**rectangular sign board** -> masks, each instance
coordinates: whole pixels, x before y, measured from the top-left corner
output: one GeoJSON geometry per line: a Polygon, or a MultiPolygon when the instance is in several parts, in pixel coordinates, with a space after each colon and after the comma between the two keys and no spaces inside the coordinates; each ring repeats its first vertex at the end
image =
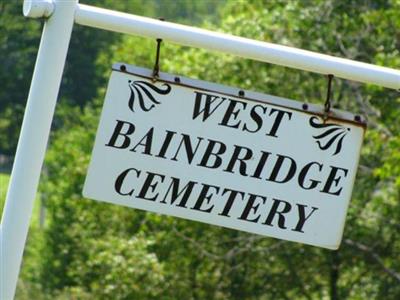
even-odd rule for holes
{"type": "Polygon", "coordinates": [[[156,82],[151,79],[151,70],[119,64],[115,64],[110,78],[88,172],[83,191],[85,197],[144,210],[226,227],[267,236],[333,249],[338,249],[342,237],[346,214],[354,183],[364,131],[362,124],[354,121],[354,116],[345,112],[333,111],[331,117],[324,121],[321,108],[286,99],[161,73],[156,82]]]}

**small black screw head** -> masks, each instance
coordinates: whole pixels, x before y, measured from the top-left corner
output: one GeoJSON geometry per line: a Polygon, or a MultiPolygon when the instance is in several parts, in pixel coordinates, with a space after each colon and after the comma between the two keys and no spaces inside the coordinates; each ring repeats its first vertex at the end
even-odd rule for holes
{"type": "Polygon", "coordinates": [[[304,110],[308,110],[308,104],[304,103],[302,106],[303,111],[304,110]]]}
{"type": "Polygon", "coordinates": [[[240,90],[238,93],[238,94],[240,97],[244,97],[245,93],[243,90],[240,90]]]}
{"type": "Polygon", "coordinates": [[[121,71],[124,72],[126,71],[126,66],[125,65],[121,65],[120,68],[121,71]]]}
{"type": "Polygon", "coordinates": [[[179,77],[175,77],[174,80],[176,83],[180,83],[180,78],[179,77]]]}

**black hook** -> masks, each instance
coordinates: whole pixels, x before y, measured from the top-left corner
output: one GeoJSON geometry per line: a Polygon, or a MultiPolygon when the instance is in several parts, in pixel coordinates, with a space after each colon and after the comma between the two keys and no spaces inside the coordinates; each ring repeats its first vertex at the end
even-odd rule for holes
{"type": "Polygon", "coordinates": [[[327,97],[324,106],[324,114],[323,118],[325,122],[326,121],[331,108],[331,96],[332,80],[334,77],[334,75],[330,74],[328,74],[328,82],[327,97]]]}
{"type": "MultiPolygon", "coordinates": [[[[159,72],[160,68],[159,65],[160,51],[162,39],[159,38],[156,40],[157,42],[156,59],[155,64],[153,68],[153,72],[152,77],[153,75],[153,81],[156,81],[159,76],[159,72]]],[[[163,18],[158,19],[161,21],[162,21],[166,20],[163,18]]]]}
{"type": "Polygon", "coordinates": [[[157,39],[157,43],[156,58],[155,64],[153,68],[153,74],[152,74],[154,82],[159,76],[159,69],[160,71],[159,63],[160,51],[162,39],[157,39]]]}

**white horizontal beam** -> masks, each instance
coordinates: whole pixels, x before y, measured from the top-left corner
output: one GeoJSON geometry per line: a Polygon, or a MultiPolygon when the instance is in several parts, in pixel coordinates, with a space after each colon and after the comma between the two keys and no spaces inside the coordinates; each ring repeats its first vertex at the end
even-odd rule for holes
{"type": "Polygon", "coordinates": [[[246,58],[322,74],[332,74],[336,77],[366,83],[370,83],[393,89],[400,90],[400,71],[393,69],[336,57],[290,47],[273,44],[206,30],[138,16],[80,4],[78,4],[75,19],[78,24],[121,33],[136,35],[154,38],[160,38],[177,44],[194,47],[209,49],[231,54],[246,58]]]}

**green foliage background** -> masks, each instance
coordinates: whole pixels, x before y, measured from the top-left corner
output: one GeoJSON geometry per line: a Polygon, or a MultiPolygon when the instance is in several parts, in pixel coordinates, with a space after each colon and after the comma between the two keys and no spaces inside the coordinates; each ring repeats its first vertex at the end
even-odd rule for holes
{"type": "MultiPolygon", "coordinates": [[[[399,92],[368,85],[334,79],[334,107],[365,115],[369,124],[366,135],[355,187],[348,214],[342,245],[338,251],[331,251],[120,207],[84,199],[81,193],[111,65],[116,61],[152,68],[156,44],[154,40],[102,32],[77,26],[74,32],[40,188],[40,200],[45,210],[44,222],[33,219],[16,299],[329,299],[400,299],[400,109],[399,92]]],[[[267,41],[400,69],[400,0],[372,1],[196,1],[125,1],[97,0],[86,3],[198,26],[258,40],[267,41]]],[[[182,75],[258,91],[311,103],[323,103],[326,92],[326,78],[320,75],[253,61],[209,51],[179,46],[164,41],[161,56],[161,70],[182,75]]],[[[2,5],[0,54],[13,60],[11,66],[0,69],[0,77],[5,87],[0,93],[0,148],[2,153],[13,153],[26,94],[21,86],[28,87],[40,33],[38,22],[26,20],[19,16],[19,6],[7,1],[2,5]],[[18,18],[15,22],[3,21],[18,18]]]]}

